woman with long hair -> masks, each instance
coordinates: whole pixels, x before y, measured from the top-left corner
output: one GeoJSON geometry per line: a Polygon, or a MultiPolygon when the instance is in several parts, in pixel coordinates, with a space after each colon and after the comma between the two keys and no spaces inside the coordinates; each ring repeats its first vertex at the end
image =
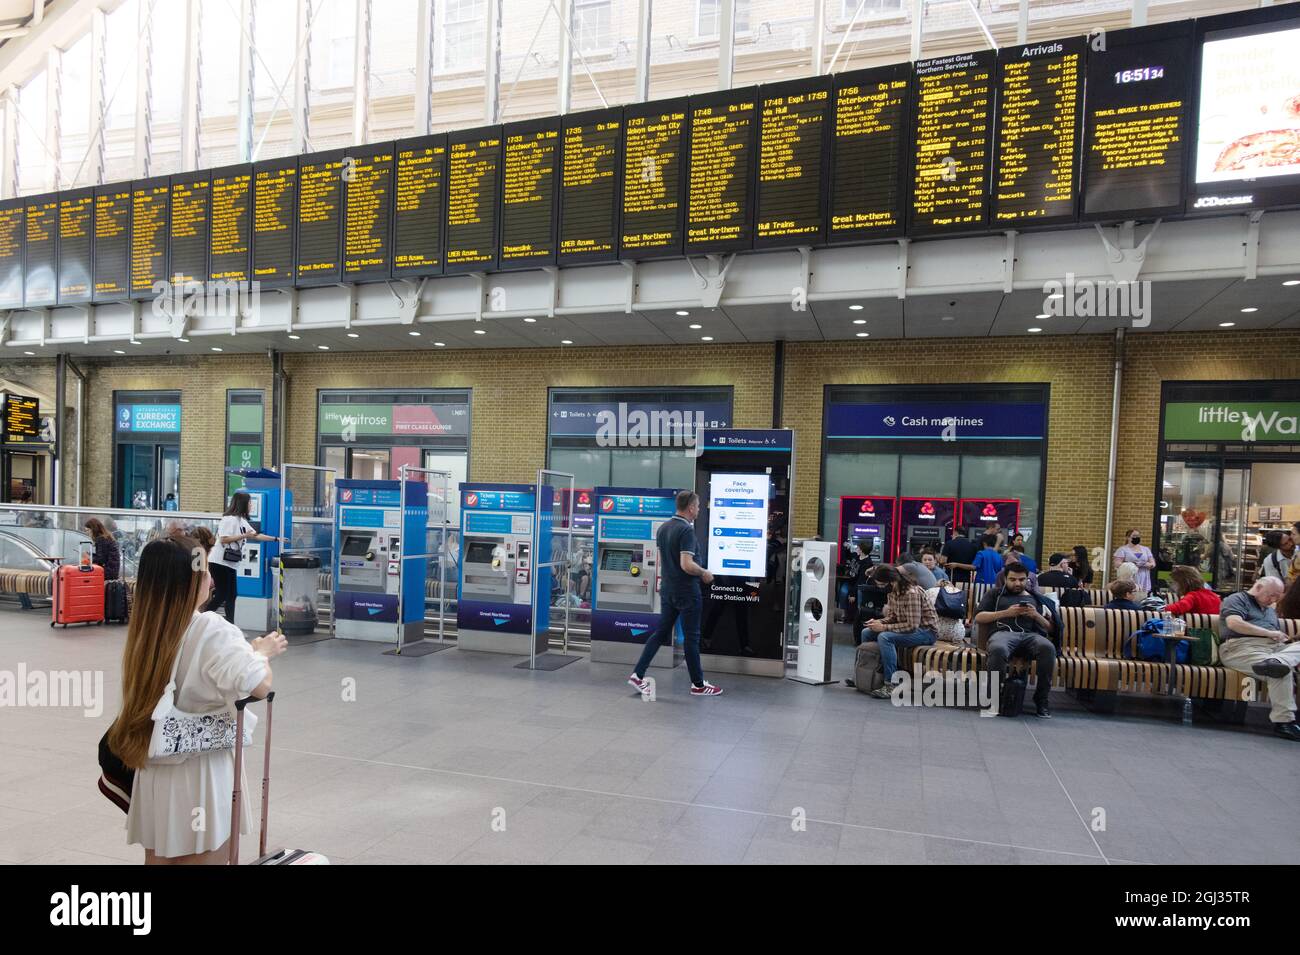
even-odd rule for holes
{"type": "Polygon", "coordinates": [[[1070,562],[1074,575],[1079,581],[1081,586],[1088,587],[1092,586],[1094,573],[1088,550],[1084,545],[1074,545],[1073,550],[1073,557],[1070,562]]]}
{"type": "MultiPolygon", "coordinates": [[[[175,674],[175,709],[192,714],[233,712],[235,701],[250,696],[263,699],[273,686],[269,660],[286,650],[287,640],[275,631],[249,642],[239,629],[215,614],[198,610],[209,588],[209,577],[203,551],[192,538],[179,535],[147,543],[138,562],[134,605],[123,655],[121,708],[108,733],[108,747],[126,766],[136,769],[127,821],[128,843],[144,846],[146,864],[219,864],[225,860],[230,831],[230,812],[234,780],[233,749],[149,759],[154,713],[175,674]]],[[[240,832],[252,829],[251,813],[246,803],[240,832]]]]}
{"type": "Polygon", "coordinates": [[[225,619],[233,623],[235,616],[237,569],[240,557],[233,554],[236,549],[242,554],[243,541],[274,541],[278,538],[259,533],[249,523],[251,497],[247,491],[240,490],[233,493],[219,523],[216,534],[217,540],[208,553],[208,563],[212,578],[214,590],[211,598],[204,607],[204,611],[215,611],[224,607],[225,619]]]}
{"type": "Polygon", "coordinates": [[[884,675],[883,685],[870,693],[873,697],[888,699],[894,687],[894,675],[897,670],[897,647],[933,646],[937,638],[937,615],[923,588],[895,567],[881,564],[872,571],[872,580],[877,586],[887,590],[888,594],[882,616],[868,621],[862,635],[864,641],[875,640],[879,643],[880,657],[884,675]]]}
{"type": "Polygon", "coordinates": [[[1207,587],[1201,574],[1196,568],[1185,565],[1179,565],[1174,567],[1170,573],[1171,588],[1179,599],[1165,606],[1166,611],[1175,615],[1190,613],[1219,614],[1222,600],[1217,593],[1207,587]]]}
{"type": "Polygon", "coordinates": [[[117,542],[109,532],[102,521],[97,518],[89,518],[84,525],[84,530],[91,539],[93,546],[93,564],[103,567],[105,581],[119,580],[121,560],[120,548],[117,542]]]}

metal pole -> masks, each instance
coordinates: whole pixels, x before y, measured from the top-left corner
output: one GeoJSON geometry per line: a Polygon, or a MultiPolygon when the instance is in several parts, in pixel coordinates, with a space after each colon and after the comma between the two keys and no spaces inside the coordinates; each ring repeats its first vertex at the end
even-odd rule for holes
{"type": "Polygon", "coordinates": [[[641,103],[649,100],[651,50],[652,36],[652,0],[638,0],[636,70],[634,102],[641,103]]]}
{"type": "Polygon", "coordinates": [[[564,589],[565,605],[565,618],[563,640],[563,654],[567,656],[569,645],[571,602],[571,583],[572,575],[569,570],[569,563],[572,558],[573,526],[573,513],[575,489],[575,478],[570,475],[569,486],[569,505],[566,523],[568,528],[567,543],[565,555],[565,585],[564,589]]]}
{"type": "Polygon", "coordinates": [[[718,9],[719,23],[719,53],[717,90],[729,90],[733,84],[736,0],[720,0],[718,9]]]}
{"type": "Polygon", "coordinates": [[[1108,587],[1112,562],[1110,556],[1113,544],[1113,529],[1117,472],[1118,436],[1125,333],[1122,327],[1116,329],[1113,380],[1111,424],[1108,468],[1105,523],[1102,568],[1102,588],[1108,587]]]}
{"type": "Polygon", "coordinates": [[[538,620],[538,585],[541,563],[538,559],[540,551],[540,526],[541,508],[540,504],[543,469],[539,469],[534,487],[534,520],[532,529],[534,570],[531,576],[530,592],[531,598],[529,630],[529,671],[536,670],[536,644],[538,620]]]}
{"type": "MultiPolygon", "coordinates": [[[[399,563],[398,570],[398,579],[396,625],[396,642],[395,653],[400,656],[403,642],[403,591],[404,563],[406,556],[406,545],[411,542],[407,541],[402,546],[402,559],[399,563]]],[[[405,538],[407,464],[402,464],[399,469],[399,508],[398,527],[401,538],[405,538]]],[[[423,612],[420,619],[423,620],[423,612]]]]}
{"type": "Polygon", "coordinates": [[[446,579],[446,564],[449,552],[448,544],[450,477],[449,472],[443,472],[442,490],[443,511],[441,523],[439,570],[439,643],[445,643],[446,579]]]}

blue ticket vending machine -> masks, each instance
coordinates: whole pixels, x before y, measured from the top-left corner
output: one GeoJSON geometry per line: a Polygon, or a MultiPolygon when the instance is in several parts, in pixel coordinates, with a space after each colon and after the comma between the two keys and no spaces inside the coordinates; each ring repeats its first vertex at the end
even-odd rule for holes
{"type": "Polygon", "coordinates": [[[543,485],[540,490],[541,526],[534,529],[539,489],[534,485],[464,483],[460,485],[462,524],[457,612],[458,647],[462,649],[516,654],[543,653],[547,649],[551,587],[550,567],[537,568],[539,557],[534,552],[534,540],[540,542],[543,562],[549,560],[552,531],[553,488],[543,485]],[[533,607],[534,573],[538,606],[533,607]]]}
{"type": "MultiPolygon", "coordinates": [[[[276,626],[274,562],[282,550],[279,542],[243,541],[241,560],[236,569],[236,603],[235,622],[241,629],[263,633],[276,626]]],[[[243,477],[242,490],[248,493],[250,499],[249,522],[257,532],[271,536],[289,538],[292,530],[292,492],[287,490],[284,509],[285,527],[281,527],[280,473],[267,469],[234,471],[243,477]]]]}
{"type": "Polygon", "coordinates": [[[335,484],[337,499],[334,534],[334,591],[335,635],[340,638],[404,644],[423,640],[427,560],[402,560],[404,545],[417,555],[425,552],[428,517],[427,485],[420,481],[406,481],[406,511],[401,513],[402,481],[385,480],[338,480],[335,484]]]}
{"type": "MultiPolygon", "coordinates": [[[[591,661],[634,664],[639,658],[646,639],[658,626],[661,609],[659,587],[661,573],[656,538],[659,527],[675,513],[675,489],[600,487],[594,488],[595,506],[594,547],[591,589],[591,661]]],[[[676,639],[657,651],[651,666],[671,668],[681,661],[676,639]]]]}

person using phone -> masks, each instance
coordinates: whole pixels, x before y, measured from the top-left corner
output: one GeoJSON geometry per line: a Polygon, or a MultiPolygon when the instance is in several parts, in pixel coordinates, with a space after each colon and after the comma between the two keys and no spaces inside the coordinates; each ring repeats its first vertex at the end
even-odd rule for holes
{"type": "Polygon", "coordinates": [[[986,667],[989,673],[997,673],[1000,680],[1005,679],[1007,665],[1011,657],[1018,654],[1036,661],[1037,682],[1034,695],[1037,717],[1046,719],[1051,717],[1049,697],[1054,676],[1057,653],[1054,639],[1059,630],[1055,611],[1050,602],[1028,590],[1029,571],[1021,564],[1014,562],[1005,566],[1005,582],[1001,589],[990,589],[981,602],[974,618],[975,625],[994,627],[988,640],[986,667]]]}

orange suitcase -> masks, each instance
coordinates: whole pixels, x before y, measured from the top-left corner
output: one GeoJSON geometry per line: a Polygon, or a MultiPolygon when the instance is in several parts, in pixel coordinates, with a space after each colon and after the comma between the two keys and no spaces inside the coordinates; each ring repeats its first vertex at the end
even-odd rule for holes
{"type": "Polygon", "coordinates": [[[103,568],[83,560],[77,565],[60,565],[53,572],[52,615],[51,627],[61,623],[64,627],[71,623],[100,623],[105,621],[105,584],[103,568]]]}

